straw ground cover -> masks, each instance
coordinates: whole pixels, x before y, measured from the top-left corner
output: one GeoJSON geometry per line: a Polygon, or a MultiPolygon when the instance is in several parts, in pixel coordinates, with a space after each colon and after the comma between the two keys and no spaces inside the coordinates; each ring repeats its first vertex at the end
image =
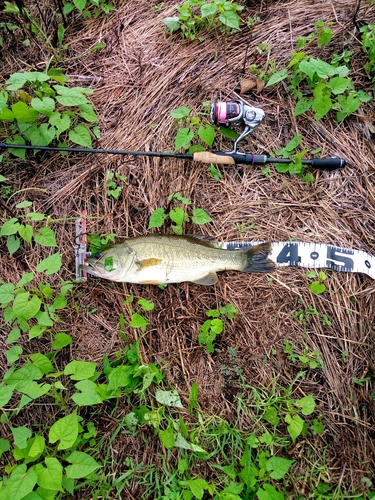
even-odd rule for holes
{"type": "MultiPolygon", "coordinates": [[[[1,327],[2,357],[0,448],[3,480],[0,498],[138,498],[193,499],[372,498],[374,494],[374,282],[366,275],[326,272],[324,293],[314,294],[308,287],[314,279],[305,269],[285,268],[265,276],[223,273],[215,287],[205,287],[185,283],[164,288],[112,283],[94,278],[85,283],[74,283],[74,218],[88,210],[88,232],[125,238],[147,233],[151,215],[160,207],[169,215],[172,210],[202,208],[212,220],[201,226],[190,220],[183,223],[184,233],[209,235],[220,240],[247,239],[270,241],[300,240],[322,242],[374,252],[374,113],[370,31],[362,29],[375,23],[372,2],[271,2],[239,2],[240,30],[230,34],[218,24],[202,28],[195,40],[182,39],[178,31],[168,36],[163,19],[176,16],[176,2],[114,1],[114,10],[94,16],[95,2],[67,13],[60,1],[47,7],[41,2],[25,2],[34,30],[28,31],[22,12],[2,12],[1,87],[13,73],[58,69],[70,79],[60,86],[94,89],[89,98],[99,119],[101,138],[90,138],[107,149],[172,150],[178,129],[169,111],[185,106],[207,126],[207,101],[222,93],[225,98],[236,98],[247,83],[248,89],[241,97],[265,110],[268,118],[241,147],[243,151],[268,154],[285,146],[296,134],[303,138],[296,151],[347,158],[345,170],[314,172],[310,183],[298,176],[257,167],[222,167],[207,173],[207,165],[176,160],[38,152],[23,159],[2,152],[1,181],[1,327]],[[314,107],[295,117],[294,109],[301,97],[319,99],[316,86],[291,82],[292,75],[264,88],[267,78],[288,67],[296,50],[331,64],[335,54],[346,67],[354,90],[369,95],[353,113],[338,122],[333,108],[317,121],[314,107]]],[[[0,124],[1,140],[8,140],[14,132],[9,117],[0,124]]],[[[231,141],[216,133],[213,149],[231,149],[231,141]]],[[[11,97],[30,106],[31,87],[11,97]]],[[[172,219],[166,217],[164,227],[150,230],[172,233],[172,219]]]]}

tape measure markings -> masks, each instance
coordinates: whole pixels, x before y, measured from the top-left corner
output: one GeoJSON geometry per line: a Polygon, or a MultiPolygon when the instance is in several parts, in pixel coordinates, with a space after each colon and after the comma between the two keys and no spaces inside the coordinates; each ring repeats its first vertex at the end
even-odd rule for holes
{"type": "MultiPolygon", "coordinates": [[[[372,255],[362,250],[354,250],[328,244],[321,243],[293,242],[271,242],[272,251],[269,258],[279,267],[294,266],[310,268],[329,268],[341,272],[357,272],[366,274],[375,279],[375,256],[372,255]]],[[[253,246],[262,242],[245,242],[247,241],[233,242],[224,242],[219,245],[223,248],[233,250],[253,246]]]]}

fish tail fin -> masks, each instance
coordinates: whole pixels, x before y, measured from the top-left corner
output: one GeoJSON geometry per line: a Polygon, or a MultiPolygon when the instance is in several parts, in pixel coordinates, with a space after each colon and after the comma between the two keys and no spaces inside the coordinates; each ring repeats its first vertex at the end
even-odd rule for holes
{"type": "Polygon", "coordinates": [[[270,272],[275,268],[275,263],[270,259],[268,257],[272,250],[270,243],[263,243],[254,246],[249,249],[245,251],[246,257],[246,262],[245,266],[241,271],[249,273],[270,272]]]}

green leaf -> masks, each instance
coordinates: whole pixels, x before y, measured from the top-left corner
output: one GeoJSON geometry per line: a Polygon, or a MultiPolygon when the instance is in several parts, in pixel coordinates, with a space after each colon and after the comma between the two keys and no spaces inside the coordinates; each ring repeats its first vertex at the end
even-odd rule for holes
{"type": "Polygon", "coordinates": [[[240,19],[237,13],[232,11],[224,11],[224,12],[220,14],[219,18],[220,22],[229,28],[236,30],[240,29],[239,23],[240,19]]]}
{"type": "Polygon", "coordinates": [[[302,97],[297,103],[297,104],[294,111],[294,116],[298,116],[304,113],[309,109],[311,108],[313,101],[313,99],[309,98],[302,97]]]}
{"type": "MultiPolygon", "coordinates": [[[[0,438],[0,459],[4,452],[10,451],[9,450],[11,446],[9,440],[8,440],[4,438],[0,438]]],[[[1,403],[0,406],[1,408],[1,403]]]]}
{"type": "Polygon", "coordinates": [[[28,218],[29,218],[34,221],[40,221],[45,219],[45,215],[37,212],[30,212],[24,215],[28,218]]]}
{"type": "Polygon", "coordinates": [[[37,314],[40,309],[41,304],[41,300],[34,294],[29,301],[30,292],[25,292],[23,293],[19,293],[15,298],[13,304],[13,311],[15,315],[18,319],[28,320],[32,318],[37,314]]]}
{"type": "Polygon", "coordinates": [[[73,394],[72,397],[73,401],[79,406],[90,406],[102,403],[104,400],[99,391],[99,387],[91,380],[85,379],[75,384],[75,386],[80,392],[73,394]]]}
{"type": "Polygon", "coordinates": [[[354,86],[353,85],[350,79],[338,76],[338,77],[331,78],[327,83],[327,87],[331,89],[333,94],[335,94],[335,95],[344,93],[348,88],[352,88],[354,86]]]}
{"type": "Polygon", "coordinates": [[[326,285],[325,287],[324,283],[320,283],[319,281],[313,281],[309,286],[310,291],[314,294],[317,295],[322,294],[326,289],[326,285]]]}
{"type": "Polygon", "coordinates": [[[301,411],[303,415],[307,416],[313,413],[315,409],[316,405],[314,398],[312,395],[308,395],[296,401],[295,400],[295,404],[301,408],[301,411]]]}
{"type": "Polygon", "coordinates": [[[177,208],[171,210],[169,215],[172,221],[176,223],[178,226],[182,226],[187,214],[185,212],[182,208],[178,207],[175,207],[177,208]]]}
{"type": "Polygon", "coordinates": [[[186,117],[190,115],[190,108],[189,108],[185,106],[171,110],[170,112],[171,116],[176,119],[181,119],[186,117]]]}
{"type": "Polygon", "coordinates": [[[4,408],[11,398],[13,394],[13,387],[7,386],[0,386],[0,408],[4,408]]]}
{"type": "Polygon", "coordinates": [[[0,232],[0,236],[11,235],[17,233],[18,229],[19,229],[20,225],[17,218],[12,218],[8,220],[2,225],[0,232]]]}
{"type": "Polygon", "coordinates": [[[211,3],[203,3],[203,5],[201,7],[201,17],[203,18],[207,17],[212,16],[217,12],[217,7],[214,1],[211,3]]]}
{"type": "Polygon", "coordinates": [[[223,126],[220,126],[219,129],[219,133],[225,137],[231,139],[235,140],[240,136],[232,128],[223,126]]]}
{"type": "Polygon", "coordinates": [[[28,457],[35,458],[41,455],[43,452],[45,448],[45,441],[44,437],[38,434],[36,434],[33,440],[30,448],[28,451],[28,457]]]}
{"type": "Polygon", "coordinates": [[[49,247],[55,247],[57,246],[54,231],[50,228],[46,226],[41,228],[40,228],[38,232],[34,234],[34,240],[38,243],[44,246],[49,247]]]}
{"type": "Polygon", "coordinates": [[[314,100],[312,104],[312,108],[315,113],[315,119],[318,121],[330,111],[332,107],[332,102],[331,98],[327,95],[322,95],[314,100]]]}
{"type": "Polygon", "coordinates": [[[13,345],[9,350],[5,352],[7,360],[7,363],[10,365],[14,363],[16,360],[17,362],[19,358],[23,351],[22,347],[21,347],[17,345],[13,345]]]}
{"type": "Polygon", "coordinates": [[[172,407],[183,408],[180,397],[177,390],[171,390],[167,391],[159,389],[157,389],[155,395],[155,397],[158,402],[163,405],[172,407]]]}
{"type": "Polygon", "coordinates": [[[12,283],[8,283],[6,284],[0,285],[0,303],[3,307],[9,304],[14,298],[14,293],[15,287],[12,283]]]}
{"type": "Polygon", "coordinates": [[[142,298],[138,300],[138,304],[142,307],[143,310],[147,311],[151,311],[153,310],[155,306],[154,302],[151,301],[143,298],[142,298]]]}
{"type": "Polygon", "coordinates": [[[32,108],[28,107],[26,103],[19,101],[11,106],[14,116],[18,122],[19,123],[24,123],[33,122],[37,119],[39,115],[38,111],[32,108]]]}
{"type": "Polygon", "coordinates": [[[14,443],[18,448],[23,449],[27,447],[27,442],[30,437],[31,437],[32,433],[32,431],[28,428],[23,426],[15,428],[11,428],[11,430],[13,435],[14,443]]]}
{"type": "Polygon", "coordinates": [[[148,228],[149,229],[156,227],[161,227],[167,217],[163,208],[157,208],[151,215],[148,228]]]}
{"type": "Polygon", "coordinates": [[[202,124],[198,129],[197,133],[201,140],[211,147],[212,147],[213,142],[215,137],[215,130],[212,126],[208,125],[205,128],[202,124]]]}
{"type": "Polygon", "coordinates": [[[128,386],[132,381],[134,372],[133,367],[128,365],[121,365],[116,367],[112,370],[108,376],[108,382],[109,380],[108,389],[111,391],[124,387],[128,386]]]}
{"type": "Polygon", "coordinates": [[[191,218],[194,223],[201,225],[212,221],[212,220],[208,214],[203,209],[199,208],[195,208],[194,210],[193,208],[193,214],[191,218]]]}
{"type": "Polygon", "coordinates": [[[187,148],[194,136],[194,132],[192,131],[187,127],[180,129],[177,133],[175,140],[175,149],[176,151],[180,149],[181,148],[187,148]]]}
{"type": "Polygon", "coordinates": [[[170,424],[166,430],[159,429],[159,437],[161,441],[165,448],[169,449],[173,448],[175,444],[175,440],[173,426],[171,425],[170,424]]]}
{"type": "Polygon", "coordinates": [[[7,85],[7,90],[17,90],[23,86],[27,82],[36,82],[34,81],[42,82],[47,81],[50,77],[46,73],[36,72],[26,72],[22,73],[15,73],[10,76],[6,83],[7,85]]]}
{"type": "Polygon", "coordinates": [[[269,406],[271,407],[268,407],[262,418],[264,419],[273,425],[277,426],[279,424],[280,420],[277,413],[277,409],[273,406],[269,406]]]}
{"type": "MultiPolygon", "coordinates": [[[[22,136],[18,135],[14,135],[12,140],[8,139],[8,142],[11,144],[25,145],[25,140],[22,136]]],[[[16,149],[12,150],[11,148],[10,152],[12,155],[23,159],[25,160],[26,153],[26,149],[16,149]]]]}
{"type": "Polygon", "coordinates": [[[55,136],[55,129],[47,123],[42,123],[39,127],[34,122],[27,132],[25,131],[24,133],[30,141],[32,145],[39,146],[45,146],[49,145],[55,136]]]}
{"type": "Polygon", "coordinates": [[[29,356],[32,362],[44,375],[48,374],[54,370],[53,366],[50,360],[47,356],[43,354],[38,352],[39,353],[34,353],[29,356]]]}
{"type": "Polygon", "coordinates": [[[25,463],[14,468],[7,482],[5,487],[2,491],[4,499],[19,500],[25,498],[28,494],[32,492],[37,481],[37,475],[32,468],[27,469],[27,465],[25,463]]]}
{"type": "Polygon", "coordinates": [[[135,313],[136,314],[132,314],[131,318],[132,318],[130,322],[128,323],[134,328],[143,328],[150,324],[149,323],[142,315],[135,313]]]}
{"type": "Polygon", "coordinates": [[[70,375],[71,380],[82,380],[87,379],[91,377],[95,374],[95,370],[98,363],[82,361],[73,360],[65,366],[64,373],[66,375],[70,375]]]}
{"type": "Polygon", "coordinates": [[[102,466],[91,457],[91,456],[83,452],[75,451],[65,459],[72,464],[66,467],[65,471],[68,478],[78,479],[86,477],[96,470],[102,466]]]}
{"type": "Polygon", "coordinates": [[[56,132],[56,137],[59,138],[60,134],[65,131],[69,129],[71,124],[71,120],[70,116],[66,113],[61,114],[60,112],[53,112],[49,119],[49,123],[57,129],[56,132]]]}
{"type": "Polygon", "coordinates": [[[270,476],[274,479],[282,479],[287,473],[292,464],[296,461],[292,460],[289,460],[281,457],[273,456],[267,460],[266,466],[266,470],[270,472],[270,476]]]}
{"type": "Polygon", "coordinates": [[[291,416],[290,414],[286,414],[285,419],[286,423],[289,424],[287,427],[289,433],[293,440],[294,442],[298,436],[302,433],[304,425],[304,422],[302,418],[298,415],[291,416]]]}
{"type": "Polygon", "coordinates": [[[266,87],[268,87],[275,84],[280,82],[286,78],[287,78],[288,74],[288,72],[287,68],[285,68],[275,73],[269,78],[267,82],[266,87]]]}
{"type": "Polygon", "coordinates": [[[33,228],[31,225],[27,224],[23,225],[20,225],[18,232],[21,237],[22,238],[29,244],[33,235],[33,228]]]}
{"type": "Polygon", "coordinates": [[[171,16],[173,17],[168,17],[163,19],[164,24],[168,27],[167,28],[170,32],[171,33],[180,29],[180,25],[179,18],[178,16],[171,16]]]}
{"type": "Polygon", "coordinates": [[[6,121],[9,122],[13,122],[15,118],[14,114],[13,113],[9,108],[5,107],[0,107],[0,120],[6,121]]]}
{"type": "Polygon", "coordinates": [[[284,500],[284,496],[282,493],[278,493],[272,484],[264,483],[261,489],[260,487],[257,492],[257,496],[259,500],[284,500]]]}
{"type": "Polygon", "coordinates": [[[75,442],[78,436],[79,427],[78,418],[76,412],[74,412],[56,421],[51,427],[49,431],[49,442],[53,444],[58,441],[60,441],[57,448],[58,450],[62,450],[71,448],[75,442]]]}
{"type": "Polygon", "coordinates": [[[62,266],[62,260],[61,262],[60,252],[56,252],[56,253],[44,259],[37,265],[36,270],[39,272],[43,272],[44,270],[46,275],[50,275],[55,273],[59,271],[62,266]]]}
{"type": "Polygon", "coordinates": [[[92,145],[91,135],[85,126],[81,124],[78,124],[74,129],[69,131],[69,139],[76,144],[86,147],[91,147],[92,145]]]}
{"type": "Polygon", "coordinates": [[[57,350],[62,349],[62,348],[67,346],[72,343],[72,337],[69,335],[63,332],[59,333],[54,334],[55,341],[52,342],[52,347],[57,350]]]}
{"type": "Polygon", "coordinates": [[[86,6],[87,0],[73,0],[73,2],[77,9],[81,12],[83,11],[86,6]]]}
{"type": "Polygon", "coordinates": [[[42,97],[42,99],[37,98],[33,98],[31,101],[31,106],[40,113],[50,117],[54,110],[55,106],[55,101],[50,97],[42,97]]]}
{"type": "Polygon", "coordinates": [[[37,484],[42,488],[48,490],[59,491],[63,491],[62,484],[62,477],[63,468],[57,458],[48,456],[44,461],[47,467],[43,467],[42,464],[38,464],[40,467],[36,470],[37,474],[37,484]]]}
{"type": "Polygon", "coordinates": [[[86,104],[79,105],[79,109],[81,110],[80,114],[82,118],[83,118],[88,122],[92,123],[97,121],[100,119],[99,118],[94,111],[91,102],[89,105],[88,103],[86,104]]]}

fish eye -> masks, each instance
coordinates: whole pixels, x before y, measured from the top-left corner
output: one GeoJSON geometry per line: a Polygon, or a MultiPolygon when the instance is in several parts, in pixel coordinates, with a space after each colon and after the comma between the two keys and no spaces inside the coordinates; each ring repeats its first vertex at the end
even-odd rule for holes
{"type": "Polygon", "coordinates": [[[94,255],[94,256],[96,259],[100,259],[102,257],[102,253],[99,252],[94,255]]]}

